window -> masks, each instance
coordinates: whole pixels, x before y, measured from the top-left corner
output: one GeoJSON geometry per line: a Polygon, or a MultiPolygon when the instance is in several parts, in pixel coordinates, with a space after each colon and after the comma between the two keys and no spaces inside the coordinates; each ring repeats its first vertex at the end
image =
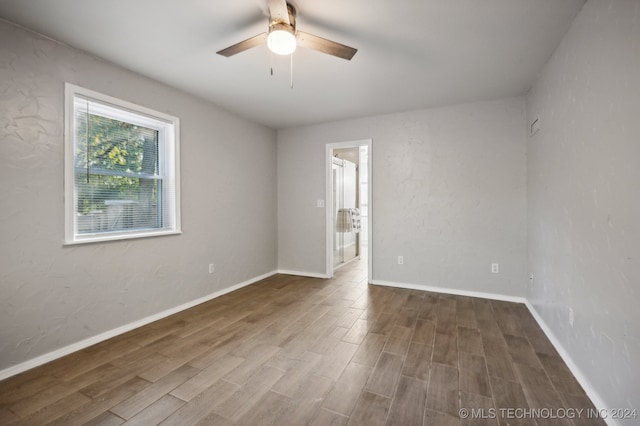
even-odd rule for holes
{"type": "Polygon", "coordinates": [[[70,244],[180,233],[179,194],[179,120],[174,117],[72,85],[66,84],[65,171],[66,244],[70,244]]]}

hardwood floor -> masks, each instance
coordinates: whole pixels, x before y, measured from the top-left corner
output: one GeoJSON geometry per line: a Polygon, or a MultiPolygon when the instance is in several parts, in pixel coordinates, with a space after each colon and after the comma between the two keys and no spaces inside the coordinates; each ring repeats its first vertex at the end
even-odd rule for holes
{"type": "Polygon", "coordinates": [[[0,382],[0,424],[191,425],[466,425],[605,424],[600,419],[546,419],[524,410],[594,407],[524,305],[426,292],[367,285],[364,261],[355,261],[338,271],[334,280],[326,280],[277,275],[224,296],[0,382]],[[461,409],[476,410],[476,416],[461,416],[461,409]]]}

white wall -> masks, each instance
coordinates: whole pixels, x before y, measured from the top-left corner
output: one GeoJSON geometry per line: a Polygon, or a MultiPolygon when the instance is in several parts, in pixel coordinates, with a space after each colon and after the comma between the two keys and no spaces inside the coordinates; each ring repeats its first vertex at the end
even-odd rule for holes
{"type": "Polygon", "coordinates": [[[373,139],[371,158],[373,170],[373,280],[400,283],[426,285],[507,295],[524,296],[526,289],[526,177],[524,101],[520,98],[469,104],[352,120],[278,131],[278,151],[279,269],[325,274],[325,210],[316,206],[316,199],[325,199],[325,145],[329,143],[367,139],[373,139]],[[500,262],[501,274],[490,274],[490,264],[500,262]],[[404,255],[404,266],[396,265],[397,255],[404,255]]]}
{"type": "Polygon", "coordinates": [[[276,132],[225,112],[213,105],[81,52],[0,21],[0,370],[70,344],[195,299],[274,270],[277,265],[276,212],[276,132]],[[63,93],[66,81],[177,116],[181,119],[182,211],[183,235],[63,247],[63,93]],[[207,265],[215,261],[216,273],[209,275],[207,265]]]}
{"type": "Polygon", "coordinates": [[[640,213],[640,2],[633,0],[590,0],[585,5],[527,98],[528,122],[540,116],[541,130],[528,140],[528,199],[529,267],[535,278],[530,297],[534,306],[581,371],[610,408],[629,407],[640,408],[640,213]],[[574,328],[568,325],[569,307],[575,311],[574,328]]]}

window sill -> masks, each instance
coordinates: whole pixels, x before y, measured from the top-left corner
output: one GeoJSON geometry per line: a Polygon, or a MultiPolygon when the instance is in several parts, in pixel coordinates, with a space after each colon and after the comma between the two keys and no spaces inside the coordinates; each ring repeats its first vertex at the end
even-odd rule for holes
{"type": "Polygon", "coordinates": [[[70,246],[74,245],[96,243],[144,238],[177,235],[182,235],[182,230],[172,230],[168,231],[164,230],[165,231],[154,231],[131,233],[117,233],[106,235],[94,235],[78,238],[80,239],[68,239],[62,244],[65,246],[70,246]]]}

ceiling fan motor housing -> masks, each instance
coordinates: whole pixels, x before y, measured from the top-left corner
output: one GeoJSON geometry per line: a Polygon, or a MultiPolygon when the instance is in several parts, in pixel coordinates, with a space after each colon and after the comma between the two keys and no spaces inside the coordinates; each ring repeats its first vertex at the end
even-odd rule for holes
{"type": "Polygon", "coordinates": [[[280,30],[288,31],[295,35],[296,27],[296,23],[295,19],[296,15],[296,9],[291,4],[287,3],[287,8],[289,21],[288,23],[280,19],[275,18],[271,17],[270,19],[269,32],[280,30]]]}

